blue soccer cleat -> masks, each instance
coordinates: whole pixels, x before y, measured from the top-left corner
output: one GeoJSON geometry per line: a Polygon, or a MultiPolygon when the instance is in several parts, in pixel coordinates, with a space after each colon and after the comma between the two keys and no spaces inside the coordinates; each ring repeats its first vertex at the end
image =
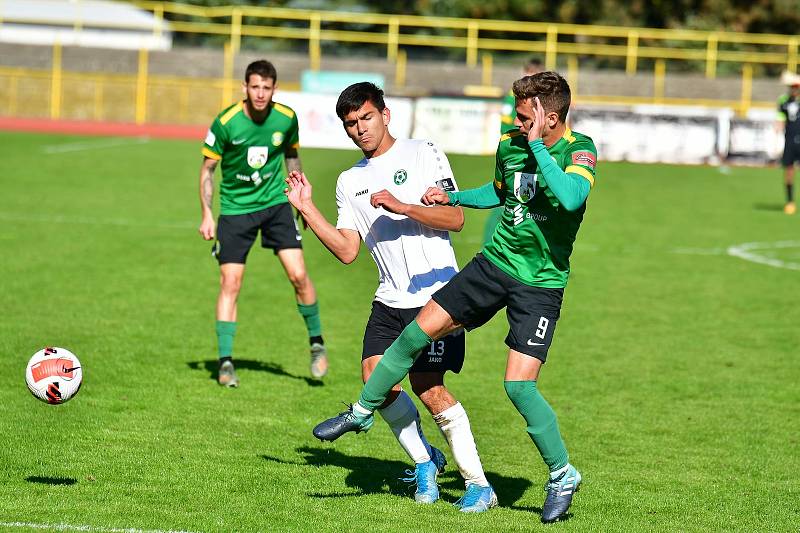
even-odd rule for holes
{"type": "Polygon", "coordinates": [[[498,502],[496,494],[491,486],[483,486],[475,484],[468,484],[465,494],[454,504],[460,508],[460,512],[471,513],[477,513],[484,512],[496,506],[498,502]]]}
{"type": "Polygon", "coordinates": [[[404,471],[408,477],[400,479],[407,483],[416,483],[416,489],[414,498],[417,503],[427,504],[431,504],[439,499],[439,490],[436,481],[437,475],[443,472],[444,468],[447,463],[443,453],[435,447],[431,446],[431,460],[423,463],[418,463],[414,471],[410,470],[404,471]]]}
{"type": "Polygon", "coordinates": [[[354,410],[351,403],[347,411],[340,413],[335,417],[326,420],[317,425],[313,430],[313,435],[317,438],[324,441],[333,441],[348,432],[354,432],[358,433],[368,431],[373,424],[374,418],[372,413],[364,414],[354,410]]]}
{"type": "Polygon", "coordinates": [[[547,494],[543,507],[541,519],[542,523],[550,523],[558,521],[565,516],[570,506],[574,495],[579,489],[581,481],[581,475],[572,465],[568,465],[568,469],[556,478],[548,481],[545,486],[547,494]]]}

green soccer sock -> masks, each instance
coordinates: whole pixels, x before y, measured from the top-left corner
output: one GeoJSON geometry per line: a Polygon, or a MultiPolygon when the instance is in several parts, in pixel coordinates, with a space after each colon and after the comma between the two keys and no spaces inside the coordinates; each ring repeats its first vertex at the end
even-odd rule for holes
{"type": "Polygon", "coordinates": [[[419,327],[415,319],[403,330],[398,338],[389,346],[378,364],[363,387],[359,400],[359,404],[366,409],[373,411],[382,405],[392,387],[405,377],[422,349],[433,340],[419,327]]]}
{"type": "Polygon", "coordinates": [[[551,472],[562,468],[568,464],[568,454],[559,430],[556,416],[553,410],[537,389],[536,381],[505,381],[504,386],[507,394],[516,408],[527,422],[527,432],[534,443],[551,472]]]}
{"type": "Polygon", "coordinates": [[[216,320],[216,333],[218,341],[218,350],[219,358],[228,357],[232,357],[233,342],[236,331],[237,323],[235,322],[222,321],[216,320]]]}
{"type": "Polygon", "coordinates": [[[297,304],[298,310],[305,322],[306,327],[308,331],[309,337],[316,337],[321,336],[321,321],[320,319],[318,303],[317,302],[308,305],[300,303],[297,304]]]}

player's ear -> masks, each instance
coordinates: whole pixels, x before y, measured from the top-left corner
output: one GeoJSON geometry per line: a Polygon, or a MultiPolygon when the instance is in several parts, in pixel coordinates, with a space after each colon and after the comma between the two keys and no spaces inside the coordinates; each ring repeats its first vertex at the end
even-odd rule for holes
{"type": "Polygon", "coordinates": [[[559,121],[559,116],[556,112],[552,112],[547,115],[547,123],[550,128],[555,128],[559,121]]]}
{"type": "Polygon", "coordinates": [[[390,111],[388,107],[385,107],[382,113],[383,118],[383,122],[385,126],[388,126],[390,121],[390,111]]]}

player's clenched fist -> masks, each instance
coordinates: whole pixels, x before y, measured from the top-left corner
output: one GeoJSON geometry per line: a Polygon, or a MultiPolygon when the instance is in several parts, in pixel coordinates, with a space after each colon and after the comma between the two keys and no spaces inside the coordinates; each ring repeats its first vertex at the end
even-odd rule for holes
{"type": "Polygon", "coordinates": [[[443,190],[439,188],[435,187],[429,187],[423,196],[421,200],[424,205],[446,205],[450,203],[449,195],[443,190]]]}
{"type": "Polygon", "coordinates": [[[213,217],[203,217],[201,224],[198,229],[198,230],[202,237],[206,240],[212,240],[215,235],[215,223],[213,217]]]}

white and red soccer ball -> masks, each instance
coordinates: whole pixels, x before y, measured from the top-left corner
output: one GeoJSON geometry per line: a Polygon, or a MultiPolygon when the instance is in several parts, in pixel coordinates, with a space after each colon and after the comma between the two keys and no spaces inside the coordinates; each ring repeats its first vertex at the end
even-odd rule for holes
{"type": "Polygon", "coordinates": [[[82,382],[82,372],[81,365],[77,357],[67,349],[55,347],[47,347],[35,353],[28,362],[26,373],[26,380],[28,388],[35,397],[49,404],[60,404],[67,401],[78,393],[82,382]]]}

